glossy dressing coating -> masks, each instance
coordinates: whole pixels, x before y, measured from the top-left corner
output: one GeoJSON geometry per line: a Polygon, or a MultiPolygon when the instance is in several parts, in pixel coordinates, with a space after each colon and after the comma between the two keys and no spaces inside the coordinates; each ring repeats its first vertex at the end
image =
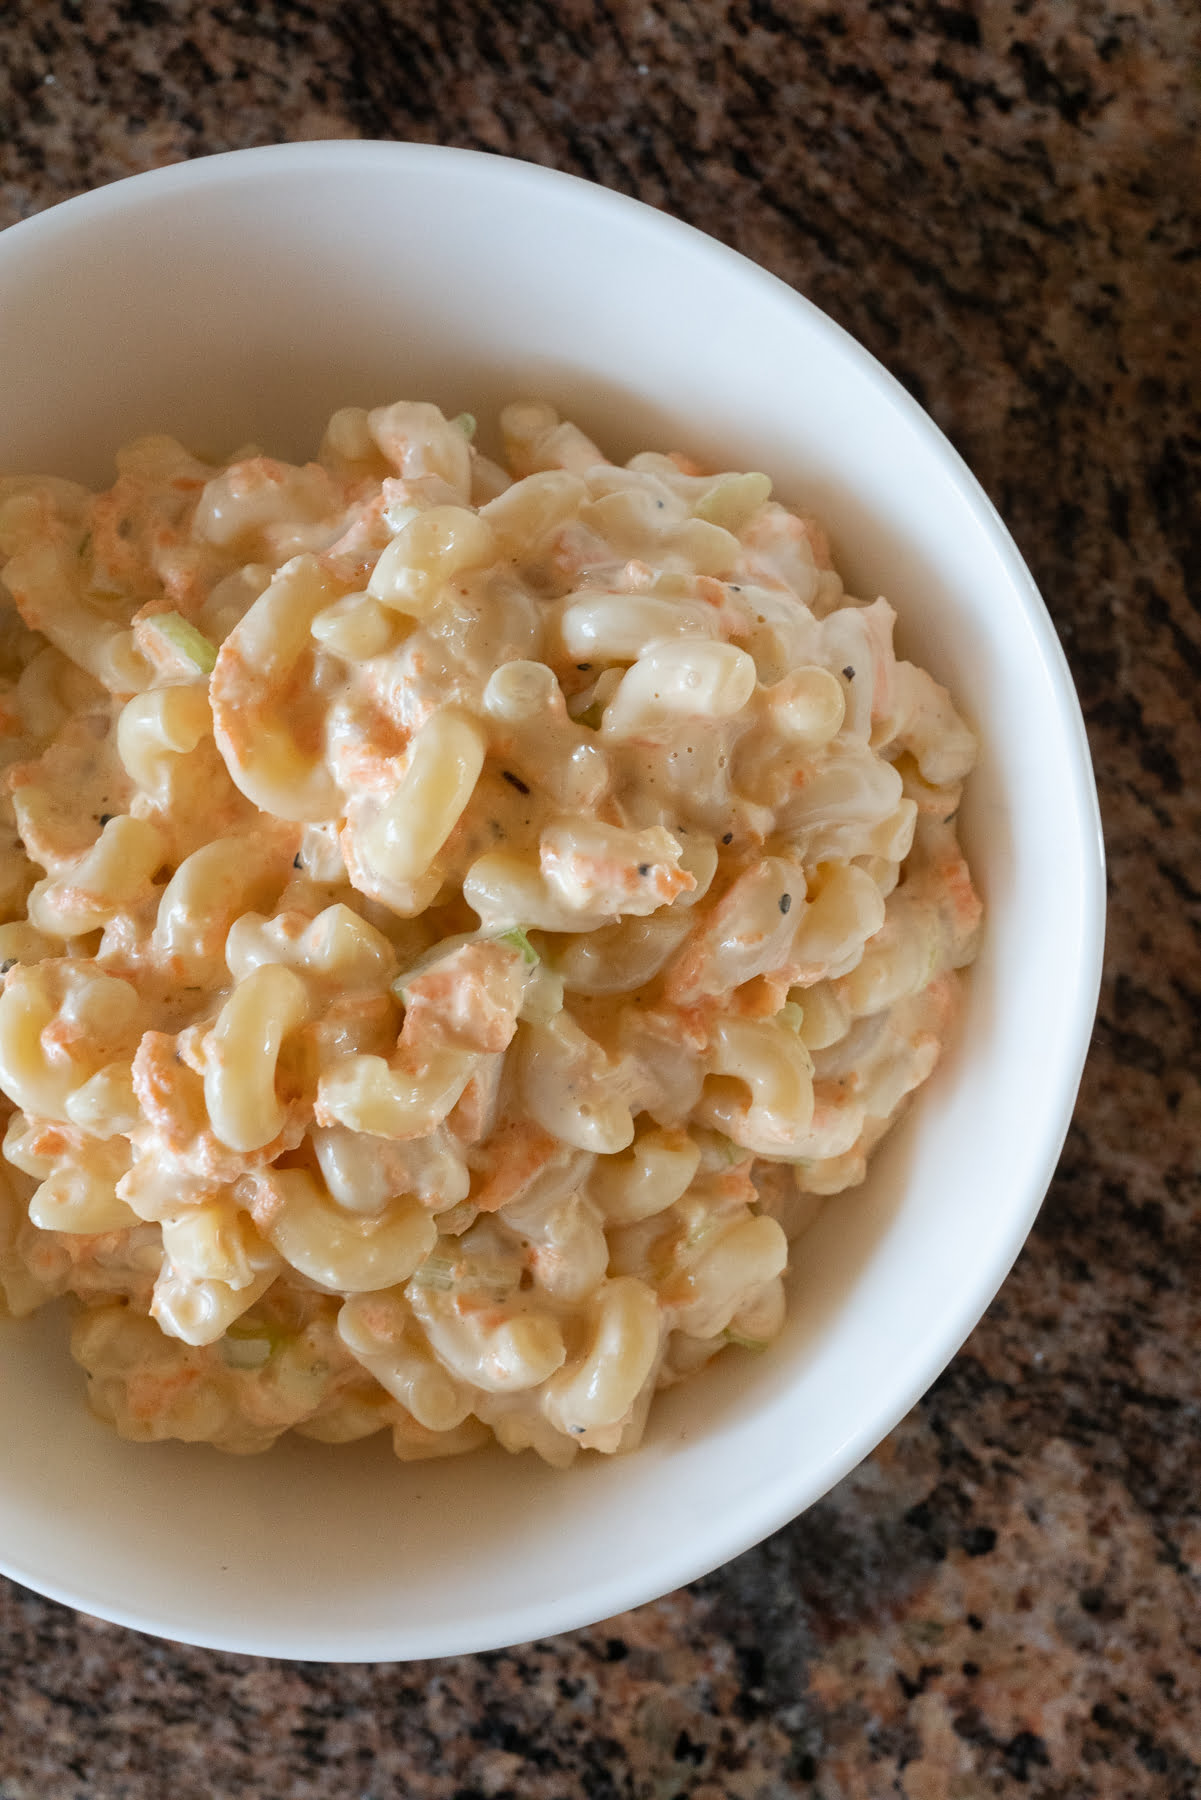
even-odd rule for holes
{"type": "Polygon", "coordinates": [[[0,481],[0,575],[14,605],[0,638],[5,766],[0,1077],[10,1111],[0,1203],[0,1281],[14,1314],[66,1292],[79,1302],[72,1342],[97,1410],[129,1438],[181,1437],[257,1451],[289,1427],[334,1442],[389,1428],[402,1458],[459,1453],[488,1438],[560,1462],[637,1443],[654,1390],[692,1372],[729,1343],[760,1348],[781,1329],[788,1244],[825,1197],[862,1180],[868,1153],[937,1058],[981,916],[953,823],[976,744],[941,687],[893,652],[891,608],[845,595],[820,528],[772,500],[766,476],[702,472],[681,457],[643,453],[621,468],[545,406],[522,402],[503,413],[504,469],[429,404],[336,413],[315,462],[298,469],[252,451],[212,468],[164,437],[129,445],[107,495],[49,479],[0,481]]]}

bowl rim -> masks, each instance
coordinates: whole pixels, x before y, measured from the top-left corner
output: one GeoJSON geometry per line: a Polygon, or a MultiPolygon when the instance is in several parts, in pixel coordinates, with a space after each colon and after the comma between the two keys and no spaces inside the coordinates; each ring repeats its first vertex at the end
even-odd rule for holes
{"type": "MultiPolygon", "coordinates": [[[[962,1347],[1013,1266],[1047,1193],[1069,1128],[1092,1033],[1102,977],[1106,912],[1105,857],[1100,809],[1083,716],[1062,645],[1032,575],[996,508],[951,442],[899,381],[856,339],[798,290],[718,239],[642,201],[555,168],[493,153],[403,140],[316,139],[221,152],[129,175],[57,203],[0,231],[0,274],[9,258],[71,232],[77,223],[135,210],[141,201],[237,184],[244,176],[398,162],[410,176],[455,165],[479,170],[485,182],[507,184],[536,200],[571,184],[586,204],[677,240],[695,256],[705,255],[776,301],[807,315],[807,328],[856,364],[933,453],[967,511],[974,517],[1017,600],[1041,658],[1072,755],[1062,774],[1070,833],[1079,847],[1078,945],[1063,1006],[1072,1013],[1071,1048],[1057,1076],[1059,1130],[1048,1134],[1025,1203],[1012,1208],[1002,1247],[947,1307],[936,1344],[902,1385],[862,1407],[861,1417],[833,1455],[803,1484],[791,1471],[763,1489],[728,1528],[683,1534],[675,1554],[650,1568],[591,1575],[567,1597],[539,1596],[467,1642],[461,1629],[426,1629],[419,1650],[333,1653],[328,1660],[359,1662],[482,1652],[589,1625],[665,1594],[712,1571],[796,1518],[846,1476],[906,1415],[962,1347]]],[[[249,1628],[178,1635],[187,1622],[115,1607],[80,1586],[70,1587],[31,1574],[0,1545],[0,1571],[55,1600],[140,1631],[230,1653],[312,1657],[312,1645],[296,1651],[249,1628]]]]}

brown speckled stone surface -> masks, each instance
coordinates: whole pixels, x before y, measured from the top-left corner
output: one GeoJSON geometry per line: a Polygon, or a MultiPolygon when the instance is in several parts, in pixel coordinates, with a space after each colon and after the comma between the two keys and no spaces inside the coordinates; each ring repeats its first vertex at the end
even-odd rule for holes
{"type": "Polygon", "coordinates": [[[982,1800],[986,1796],[1190,1800],[1201,1794],[1201,1231],[1198,1224],[1201,842],[1198,826],[1201,534],[1197,513],[1201,355],[1201,28],[1183,0],[957,0],[952,4],[719,0],[363,0],[186,4],[179,0],[13,0],[0,11],[0,226],[113,177],[209,151],[299,137],[377,135],[478,146],[549,163],[639,195],[734,243],[826,307],[905,382],[959,446],[1006,516],[1042,587],[1075,669],[1096,757],[1111,863],[1110,954],[1094,1048],[1064,1160],[1037,1228],[1004,1291],[944,1378],[869,1462],[802,1520],[693,1588],[594,1630],[500,1654],[409,1667],[298,1667],[177,1649],[77,1616],[13,1586],[0,1587],[0,1800],[391,1800],[505,1800],[784,1800],[982,1800]]]}

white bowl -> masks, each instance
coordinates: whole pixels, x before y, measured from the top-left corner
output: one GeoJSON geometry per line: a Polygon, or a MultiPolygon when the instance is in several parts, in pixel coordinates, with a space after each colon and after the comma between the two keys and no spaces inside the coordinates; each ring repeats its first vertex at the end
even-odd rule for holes
{"type": "Polygon", "coordinates": [[[1014,1259],[1045,1193],[1069,1120],[1096,1005],[1103,931],[1103,851],[1087,746],[1065,660],[1029,574],[986,497],[931,421],[873,359],[811,305],[736,254],[641,204],[543,169],[458,150],[343,141],[244,151],[137,176],[58,207],[0,235],[0,470],[46,470],[106,482],[113,450],[139,431],[162,430],[225,453],[247,438],[292,455],[312,452],[327,414],[340,404],[422,396],[485,416],[507,397],[542,395],[616,451],[678,446],[728,466],[762,468],[826,522],[848,587],[895,602],[905,650],[945,680],[979,729],[984,750],[963,811],[964,839],[987,904],[987,934],[955,1045],[861,1188],[830,1203],[799,1254],[785,1336],[763,1357],[735,1354],[659,1400],[645,1447],[626,1459],[589,1458],[562,1474],[525,1455],[401,1467],[380,1440],[347,1450],[292,1442],[259,1459],[233,1460],[206,1449],[121,1444],[89,1416],[56,1310],[0,1332],[0,1563],[16,1580],[96,1615],[198,1645],[302,1659],[402,1659],[490,1648],[592,1623],[697,1577],[793,1518],[854,1466],[914,1403],[972,1329],[1014,1259]]]}

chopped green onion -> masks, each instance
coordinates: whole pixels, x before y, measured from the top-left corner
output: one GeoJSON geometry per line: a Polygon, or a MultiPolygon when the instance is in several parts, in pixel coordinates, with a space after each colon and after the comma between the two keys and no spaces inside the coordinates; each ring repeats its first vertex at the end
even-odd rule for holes
{"type": "Polygon", "coordinates": [[[712,1239],[715,1234],[722,1229],[727,1221],[710,1215],[702,1215],[691,1224],[680,1246],[686,1252],[697,1251],[712,1239]]]}
{"type": "Polygon", "coordinates": [[[565,988],[563,978],[544,963],[538,966],[528,983],[519,1014],[521,1018],[536,1024],[547,1024],[563,1010],[565,988]]]}
{"type": "Polygon", "coordinates": [[[220,1353],[223,1361],[232,1369],[244,1371],[262,1369],[271,1358],[274,1346],[268,1335],[237,1334],[230,1328],[220,1342],[220,1353]]]}
{"type": "Polygon", "coordinates": [[[500,934],[498,940],[509,945],[519,951],[526,965],[531,968],[539,963],[540,957],[538,952],[531,943],[524,929],[517,927],[500,934]]]}
{"type": "Polygon", "coordinates": [[[502,1300],[508,1297],[519,1283],[521,1271],[520,1264],[510,1257],[480,1257],[468,1260],[466,1271],[465,1286],[472,1290],[483,1293],[496,1300],[502,1300]]]}
{"type": "Polygon", "coordinates": [[[171,646],[205,675],[211,674],[217,658],[217,650],[213,643],[193,625],[177,612],[172,611],[155,615],[147,622],[157,629],[171,646]]]}
{"type": "Polygon", "coordinates": [[[236,1318],[226,1329],[225,1338],[244,1341],[267,1341],[272,1352],[293,1341],[295,1333],[281,1324],[257,1315],[253,1311],[236,1318]]]}
{"type": "Polygon", "coordinates": [[[738,1332],[732,1328],[727,1328],[721,1334],[723,1341],[727,1343],[750,1351],[761,1352],[768,1348],[768,1340],[757,1339],[738,1332]]]}
{"type": "Polygon", "coordinates": [[[646,590],[658,597],[681,599],[694,596],[694,578],[677,571],[665,570],[653,570],[650,575],[646,590]]]}
{"type": "Polygon", "coordinates": [[[430,1254],[412,1275],[411,1280],[415,1285],[437,1291],[448,1291],[454,1286],[457,1259],[430,1254]]]}
{"type": "Polygon", "coordinates": [[[454,417],[451,422],[461,430],[469,442],[474,438],[477,427],[476,417],[469,412],[464,411],[454,417]]]}
{"type": "Polygon", "coordinates": [[[729,475],[719,479],[694,506],[694,516],[735,533],[741,530],[770,496],[772,485],[770,478],[763,473],[750,472],[729,475]]]}

